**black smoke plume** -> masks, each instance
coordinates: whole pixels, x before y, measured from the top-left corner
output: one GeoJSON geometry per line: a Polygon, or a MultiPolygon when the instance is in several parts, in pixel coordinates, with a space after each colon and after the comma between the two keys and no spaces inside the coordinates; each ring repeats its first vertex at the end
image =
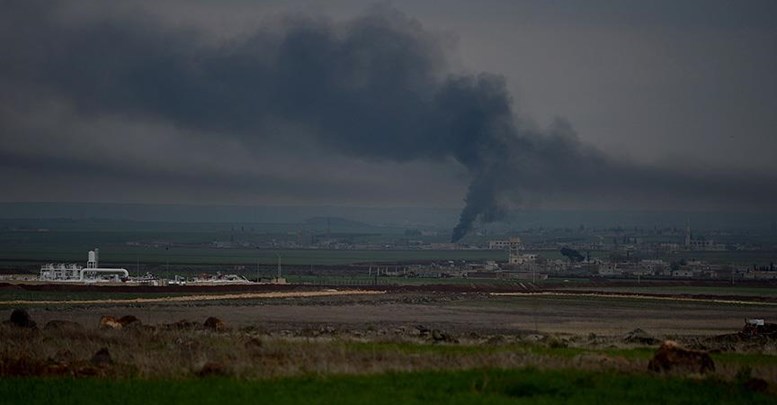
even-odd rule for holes
{"type": "MultiPolygon", "coordinates": [[[[0,82],[6,93],[0,97],[0,109],[25,100],[65,100],[82,116],[121,115],[140,120],[152,118],[219,136],[238,136],[249,145],[260,145],[276,123],[291,123],[306,130],[297,133],[298,142],[314,142],[328,150],[362,159],[458,161],[472,177],[458,224],[451,239],[458,242],[476,223],[497,220],[505,213],[505,202],[514,203],[527,194],[624,195],[639,198],[712,198],[738,201],[755,196],[771,178],[751,178],[743,184],[739,177],[711,179],[617,161],[580,143],[569,125],[561,121],[542,131],[525,125],[516,116],[503,78],[489,74],[454,75],[447,72],[444,51],[436,37],[423,29],[420,23],[391,8],[378,7],[361,17],[342,22],[296,15],[259,27],[252,33],[218,44],[193,29],[173,28],[147,16],[118,11],[76,17],[67,12],[72,2],[29,0],[4,0],[0,20],[0,82]],[[730,190],[738,190],[738,196],[731,198],[730,190]]],[[[4,117],[0,129],[9,134],[13,117],[4,117]]]]}

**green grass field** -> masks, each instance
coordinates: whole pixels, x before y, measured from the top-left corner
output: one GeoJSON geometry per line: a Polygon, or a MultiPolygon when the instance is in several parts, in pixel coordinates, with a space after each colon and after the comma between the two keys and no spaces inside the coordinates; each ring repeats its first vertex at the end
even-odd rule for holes
{"type": "Polygon", "coordinates": [[[248,380],[221,378],[165,380],[51,379],[35,378],[25,379],[13,378],[0,380],[0,396],[5,404],[170,404],[309,403],[354,404],[440,403],[457,404],[486,403],[570,403],[574,404],[633,403],[693,404],[728,403],[769,404],[776,400],[773,396],[752,392],[736,384],[710,379],[671,378],[641,374],[624,375],[611,372],[591,372],[575,370],[541,370],[529,368],[504,370],[499,369],[378,374],[374,375],[310,376],[261,380],[248,380]]]}

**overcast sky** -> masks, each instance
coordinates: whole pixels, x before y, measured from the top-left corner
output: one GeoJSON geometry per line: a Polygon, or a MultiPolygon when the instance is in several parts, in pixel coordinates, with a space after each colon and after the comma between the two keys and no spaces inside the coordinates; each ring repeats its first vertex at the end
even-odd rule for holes
{"type": "Polygon", "coordinates": [[[395,1],[371,6],[363,1],[168,1],[139,2],[67,1],[2,1],[0,37],[0,201],[44,201],[409,206],[463,207],[466,195],[476,218],[487,220],[504,207],[771,210],[777,193],[777,1],[745,1],[395,1]]]}

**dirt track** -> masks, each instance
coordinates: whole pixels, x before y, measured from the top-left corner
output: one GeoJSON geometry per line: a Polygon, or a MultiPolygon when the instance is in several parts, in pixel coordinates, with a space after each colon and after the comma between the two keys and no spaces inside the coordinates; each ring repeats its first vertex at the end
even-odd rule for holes
{"type": "Polygon", "coordinates": [[[22,300],[0,301],[0,304],[11,305],[107,305],[130,304],[174,303],[187,302],[213,301],[236,300],[244,300],[278,298],[299,298],[322,297],[352,295],[368,295],[383,294],[383,291],[347,290],[337,290],[330,289],[319,291],[300,291],[278,292],[246,293],[224,294],[191,295],[181,296],[147,298],[113,299],[69,300],[22,300]]]}

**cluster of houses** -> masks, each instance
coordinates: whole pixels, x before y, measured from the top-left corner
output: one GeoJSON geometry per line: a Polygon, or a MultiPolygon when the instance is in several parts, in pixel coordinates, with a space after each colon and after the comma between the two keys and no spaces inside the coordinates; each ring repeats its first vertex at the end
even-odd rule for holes
{"type": "Polygon", "coordinates": [[[619,262],[599,261],[583,264],[579,267],[587,267],[588,273],[605,277],[645,277],[691,279],[756,280],[777,280],[777,272],[772,268],[756,268],[725,264],[712,264],[704,261],[696,260],[683,261],[671,263],[658,259],[647,259],[634,262],[619,262]]]}
{"type": "MultiPolygon", "coordinates": [[[[594,259],[580,255],[578,260],[564,259],[549,260],[534,254],[523,254],[520,238],[490,241],[489,248],[508,250],[508,263],[495,270],[483,267],[482,271],[470,273],[470,276],[475,275],[483,276],[490,272],[510,277],[526,278],[526,274],[531,274],[533,279],[544,278],[548,276],[594,276],[618,278],[662,278],[685,279],[777,280],[777,269],[773,264],[762,268],[728,264],[714,264],[699,260],[682,260],[672,263],[661,259],[624,260],[620,261],[612,260],[594,259]]],[[[689,238],[685,241],[692,249],[694,240],[689,238]]],[[[714,243],[705,244],[709,249],[717,249],[714,243]]]]}

